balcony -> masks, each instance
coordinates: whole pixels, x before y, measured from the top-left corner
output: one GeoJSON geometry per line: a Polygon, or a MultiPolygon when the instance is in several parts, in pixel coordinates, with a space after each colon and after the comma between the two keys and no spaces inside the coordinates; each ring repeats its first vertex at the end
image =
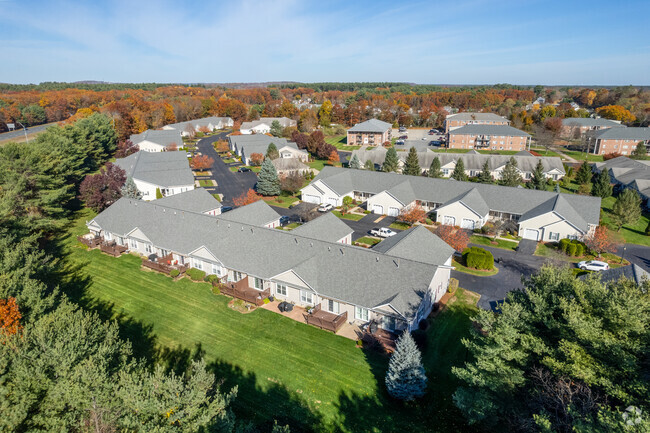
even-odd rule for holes
{"type": "Polygon", "coordinates": [[[259,306],[263,305],[263,299],[270,297],[270,289],[262,290],[264,291],[258,290],[249,286],[248,277],[244,277],[241,281],[225,283],[217,282],[213,283],[215,287],[218,287],[221,293],[253,304],[259,306]]]}
{"type": "Polygon", "coordinates": [[[153,255],[147,259],[143,259],[142,265],[147,268],[169,275],[172,270],[178,270],[181,275],[189,269],[189,265],[179,265],[177,261],[174,259],[172,254],[167,254],[169,255],[160,258],[153,255]]]}
{"type": "Polygon", "coordinates": [[[104,241],[99,244],[100,250],[105,253],[114,257],[119,257],[123,253],[128,250],[127,246],[119,245],[114,241],[104,241]]]}
{"type": "Polygon", "coordinates": [[[396,342],[399,336],[397,333],[380,328],[376,320],[371,320],[370,322],[363,326],[360,335],[361,340],[370,347],[377,347],[388,353],[393,353],[396,347],[396,342]]]}
{"type": "Polygon", "coordinates": [[[336,333],[345,323],[347,319],[347,312],[339,314],[332,313],[322,310],[320,303],[308,313],[304,313],[303,316],[307,324],[336,333]]]}

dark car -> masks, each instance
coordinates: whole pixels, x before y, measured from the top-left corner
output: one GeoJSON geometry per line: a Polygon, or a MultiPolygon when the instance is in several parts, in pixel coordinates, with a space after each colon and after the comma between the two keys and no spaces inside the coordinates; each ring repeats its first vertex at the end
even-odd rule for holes
{"type": "Polygon", "coordinates": [[[223,213],[233,210],[233,207],[231,206],[222,206],[221,209],[221,213],[223,213]]]}
{"type": "Polygon", "coordinates": [[[399,139],[404,140],[408,139],[408,136],[407,135],[403,135],[399,137],[399,139]]]}
{"type": "Polygon", "coordinates": [[[300,217],[296,215],[293,215],[289,216],[285,215],[280,217],[280,224],[281,226],[285,226],[292,223],[298,223],[302,222],[300,217]]]}
{"type": "Polygon", "coordinates": [[[241,173],[246,172],[250,172],[251,170],[250,168],[246,167],[239,167],[237,171],[241,173]]]}

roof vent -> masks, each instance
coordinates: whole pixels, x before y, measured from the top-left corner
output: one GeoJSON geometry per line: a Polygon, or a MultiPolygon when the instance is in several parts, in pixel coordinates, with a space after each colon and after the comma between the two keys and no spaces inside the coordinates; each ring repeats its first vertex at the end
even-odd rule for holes
{"type": "Polygon", "coordinates": [[[310,242],[310,247],[313,247],[313,242],[310,242]]]}
{"type": "Polygon", "coordinates": [[[241,231],[245,230],[244,229],[243,225],[242,227],[241,225],[241,231]]]}
{"type": "Polygon", "coordinates": [[[395,266],[399,268],[400,264],[400,260],[398,257],[395,261],[394,259],[394,263],[397,265],[395,266]]]}
{"type": "Polygon", "coordinates": [[[294,238],[295,243],[298,244],[298,239],[296,238],[294,238]]]}
{"type": "Polygon", "coordinates": [[[228,228],[230,228],[230,223],[228,223],[228,228]]]}
{"type": "Polygon", "coordinates": [[[251,233],[254,233],[253,227],[250,228],[251,233]]]}
{"type": "Polygon", "coordinates": [[[328,247],[328,251],[331,251],[331,247],[329,245],[328,247]]]}
{"type": "Polygon", "coordinates": [[[178,212],[174,211],[174,215],[178,214],[176,213],[178,212]]]}
{"type": "Polygon", "coordinates": [[[377,255],[376,260],[376,262],[379,262],[379,258],[377,255]]]}
{"type": "Polygon", "coordinates": [[[342,255],[344,255],[344,251],[341,247],[340,250],[340,251],[342,255]]]}

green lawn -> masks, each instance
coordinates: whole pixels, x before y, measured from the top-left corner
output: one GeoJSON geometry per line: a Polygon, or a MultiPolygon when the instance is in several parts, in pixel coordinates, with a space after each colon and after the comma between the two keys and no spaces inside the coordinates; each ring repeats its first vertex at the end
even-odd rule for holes
{"type": "Polygon", "coordinates": [[[373,246],[381,242],[381,239],[379,239],[372,237],[365,236],[356,240],[355,242],[373,246]]]}
{"type": "Polygon", "coordinates": [[[549,258],[554,260],[563,261],[570,263],[577,263],[581,261],[592,260],[603,260],[609,262],[611,269],[629,264],[626,260],[621,263],[621,259],[619,256],[609,253],[603,253],[600,259],[590,254],[585,254],[584,256],[580,257],[569,256],[556,248],[553,244],[540,242],[537,247],[534,255],[549,258]]]}
{"type": "Polygon", "coordinates": [[[389,228],[401,230],[406,230],[411,228],[412,226],[406,223],[396,221],[389,225],[389,228]]]}
{"type": "Polygon", "coordinates": [[[577,151],[566,150],[562,150],[562,153],[574,159],[582,161],[586,159],[591,162],[603,162],[603,156],[601,155],[587,154],[583,152],[577,151]]]}
{"type": "Polygon", "coordinates": [[[261,166],[233,166],[228,169],[232,172],[237,172],[240,167],[246,167],[257,173],[260,172],[261,168],[261,166]]]}
{"type": "Polygon", "coordinates": [[[325,138],[325,142],[334,145],[338,150],[347,151],[358,150],[362,146],[356,145],[347,145],[347,135],[339,135],[337,136],[331,136],[325,138]]]}
{"type": "Polygon", "coordinates": [[[518,153],[520,151],[506,150],[478,150],[479,153],[484,154],[489,154],[508,155],[513,155],[518,153]]]}
{"type": "MultiPolygon", "coordinates": [[[[646,213],[643,213],[640,219],[634,224],[624,225],[619,232],[622,236],[625,242],[628,243],[650,246],[650,236],[645,236],[645,230],[649,223],[650,219],[650,214],[646,213]]],[[[615,197],[609,197],[601,201],[601,206],[604,211],[601,223],[610,226],[611,224],[610,216],[612,208],[616,200],[615,197]]]]}
{"type": "Polygon", "coordinates": [[[340,211],[333,210],[332,213],[339,218],[357,221],[363,218],[366,215],[361,215],[349,213],[343,214],[342,215],[340,211]]]}
{"type": "Polygon", "coordinates": [[[430,384],[428,395],[417,403],[403,404],[388,398],[383,383],[388,358],[382,355],[357,348],[355,342],[261,309],[243,315],[227,307],[229,298],[211,293],[208,283],[193,283],[185,278],[175,282],[167,276],[142,270],[139,258],[131,255],[115,258],[104,255],[97,250],[88,251],[76,241],[76,236],[86,232],[84,222],[93,216],[88,212],[80,213],[63,244],[68,254],[65,269],[70,278],[65,287],[72,299],[97,312],[105,319],[115,319],[120,326],[122,336],[130,339],[137,356],[156,360],[180,372],[195,355],[202,356],[219,379],[224,379],[223,390],[238,385],[238,394],[234,404],[235,413],[243,420],[251,420],[266,432],[273,419],[292,424],[292,431],[394,432],[410,431],[450,432],[471,431],[453,405],[451,395],[458,384],[450,373],[452,365],[460,365],[468,354],[460,340],[468,336],[477,298],[459,288],[447,308],[436,317],[429,329],[423,357],[430,384]]]}
{"type": "Polygon", "coordinates": [[[469,274],[477,276],[492,276],[498,274],[498,269],[496,266],[491,270],[487,271],[470,268],[467,267],[454,258],[452,260],[452,264],[456,269],[458,271],[469,274]]]}
{"type": "Polygon", "coordinates": [[[300,200],[298,197],[281,195],[282,196],[267,197],[263,197],[263,200],[267,202],[270,205],[280,207],[287,208],[295,202],[300,200]]]}
{"type": "Polygon", "coordinates": [[[208,180],[203,179],[199,180],[199,185],[202,187],[210,187],[214,186],[212,180],[208,180]]]}
{"type": "Polygon", "coordinates": [[[470,242],[476,244],[492,247],[510,250],[516,250],[518,244],[517,242],[509,241],[501,239],[497,239],[494,242],[492,238],[488,238],[484,236],[472,235],[470,238],[470,242]]]}
{"type": "Polygon", "coordinates": [[[545,157],[560,157],[562,156],[558,153],[552,150],[546,150],[545,148],[533,147],[532,146],[531,150],[536,152],[545,157]]]}
{"type": "Polygon", "coordinates": [[[326,160],[322,160],[316,159],[312,161],[307,163],[307,165],[311,168],[316,170],[321,171],[325,165],[329,165],[329,162],[326,160]]]}

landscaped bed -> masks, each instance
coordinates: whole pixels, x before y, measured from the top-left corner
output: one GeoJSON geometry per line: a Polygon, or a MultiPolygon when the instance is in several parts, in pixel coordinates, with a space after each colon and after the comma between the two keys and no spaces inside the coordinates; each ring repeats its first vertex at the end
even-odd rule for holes
{"type": "Polygon", "coordinates": [[[263,197],[263,200],[267,202],[270,205],[285,208],[287,208],[300,199],[295,196],[279,195],[281,196],[275,196],[263,197]]]}
{"type": "Polygon", "coordinates": [[[389,225],[389,228],[400,230],[406,230],[411,228],[412,226],[406,223],[405,223],[397,221],[389,225]]]}
{"type": "Polygon", "coordinates": [[[581,261],[596,260],[603,261],[609,263],[610,267],[613,268],[629,265],[630,264],[626,259],[621,261],[621,257],[610,253],[603,253],[600,257],[585,253],[584,255],[579,257],[569,256],[558,249],[556,244],[551,243],[539,243],[535,252],[534,255],[549,258],[555,260],[565,261],[571,263],[576,263],[581,261]]]}
{"type": "Polygon", "coordinates": [[[452,260],[452,264],[456,269],[458,271],[469,274],[477,276],[492,276],[498,274],[498,269],[495,265],[492,270],[482,270],[470,268],[461,263],[455,256],[452,260]]]}
{"type": "Polygon", "coordinates": [[[475,235],[470,236],[470,243],[509,250],[515,250],[518,246],[518,242],[509,241],[497,238],[496,240],[483,236],[475,235]]]}
{"type": "Polygon", "coordinates": [[[333,214],[339,218],[357,221],[363,218],[366,215],[362,215],[350,213],[343,214],[339,211],[334,210],[332,213],[333,214]]]}
{"type": "Polygon", "coordinates": [[[209,180],[201,179],[197,181],[199,181],[199,185],[202,187],[210,187],[214,186],[214,184],[213,180],[209,180]]]}
{"type": "Polygon", "coordinates": [[[373,237],[365,236],[360,238],[355,241],[355,244],[364,244],[369,246],[373,246],[381,242],[381,239],[373,237]]]}

